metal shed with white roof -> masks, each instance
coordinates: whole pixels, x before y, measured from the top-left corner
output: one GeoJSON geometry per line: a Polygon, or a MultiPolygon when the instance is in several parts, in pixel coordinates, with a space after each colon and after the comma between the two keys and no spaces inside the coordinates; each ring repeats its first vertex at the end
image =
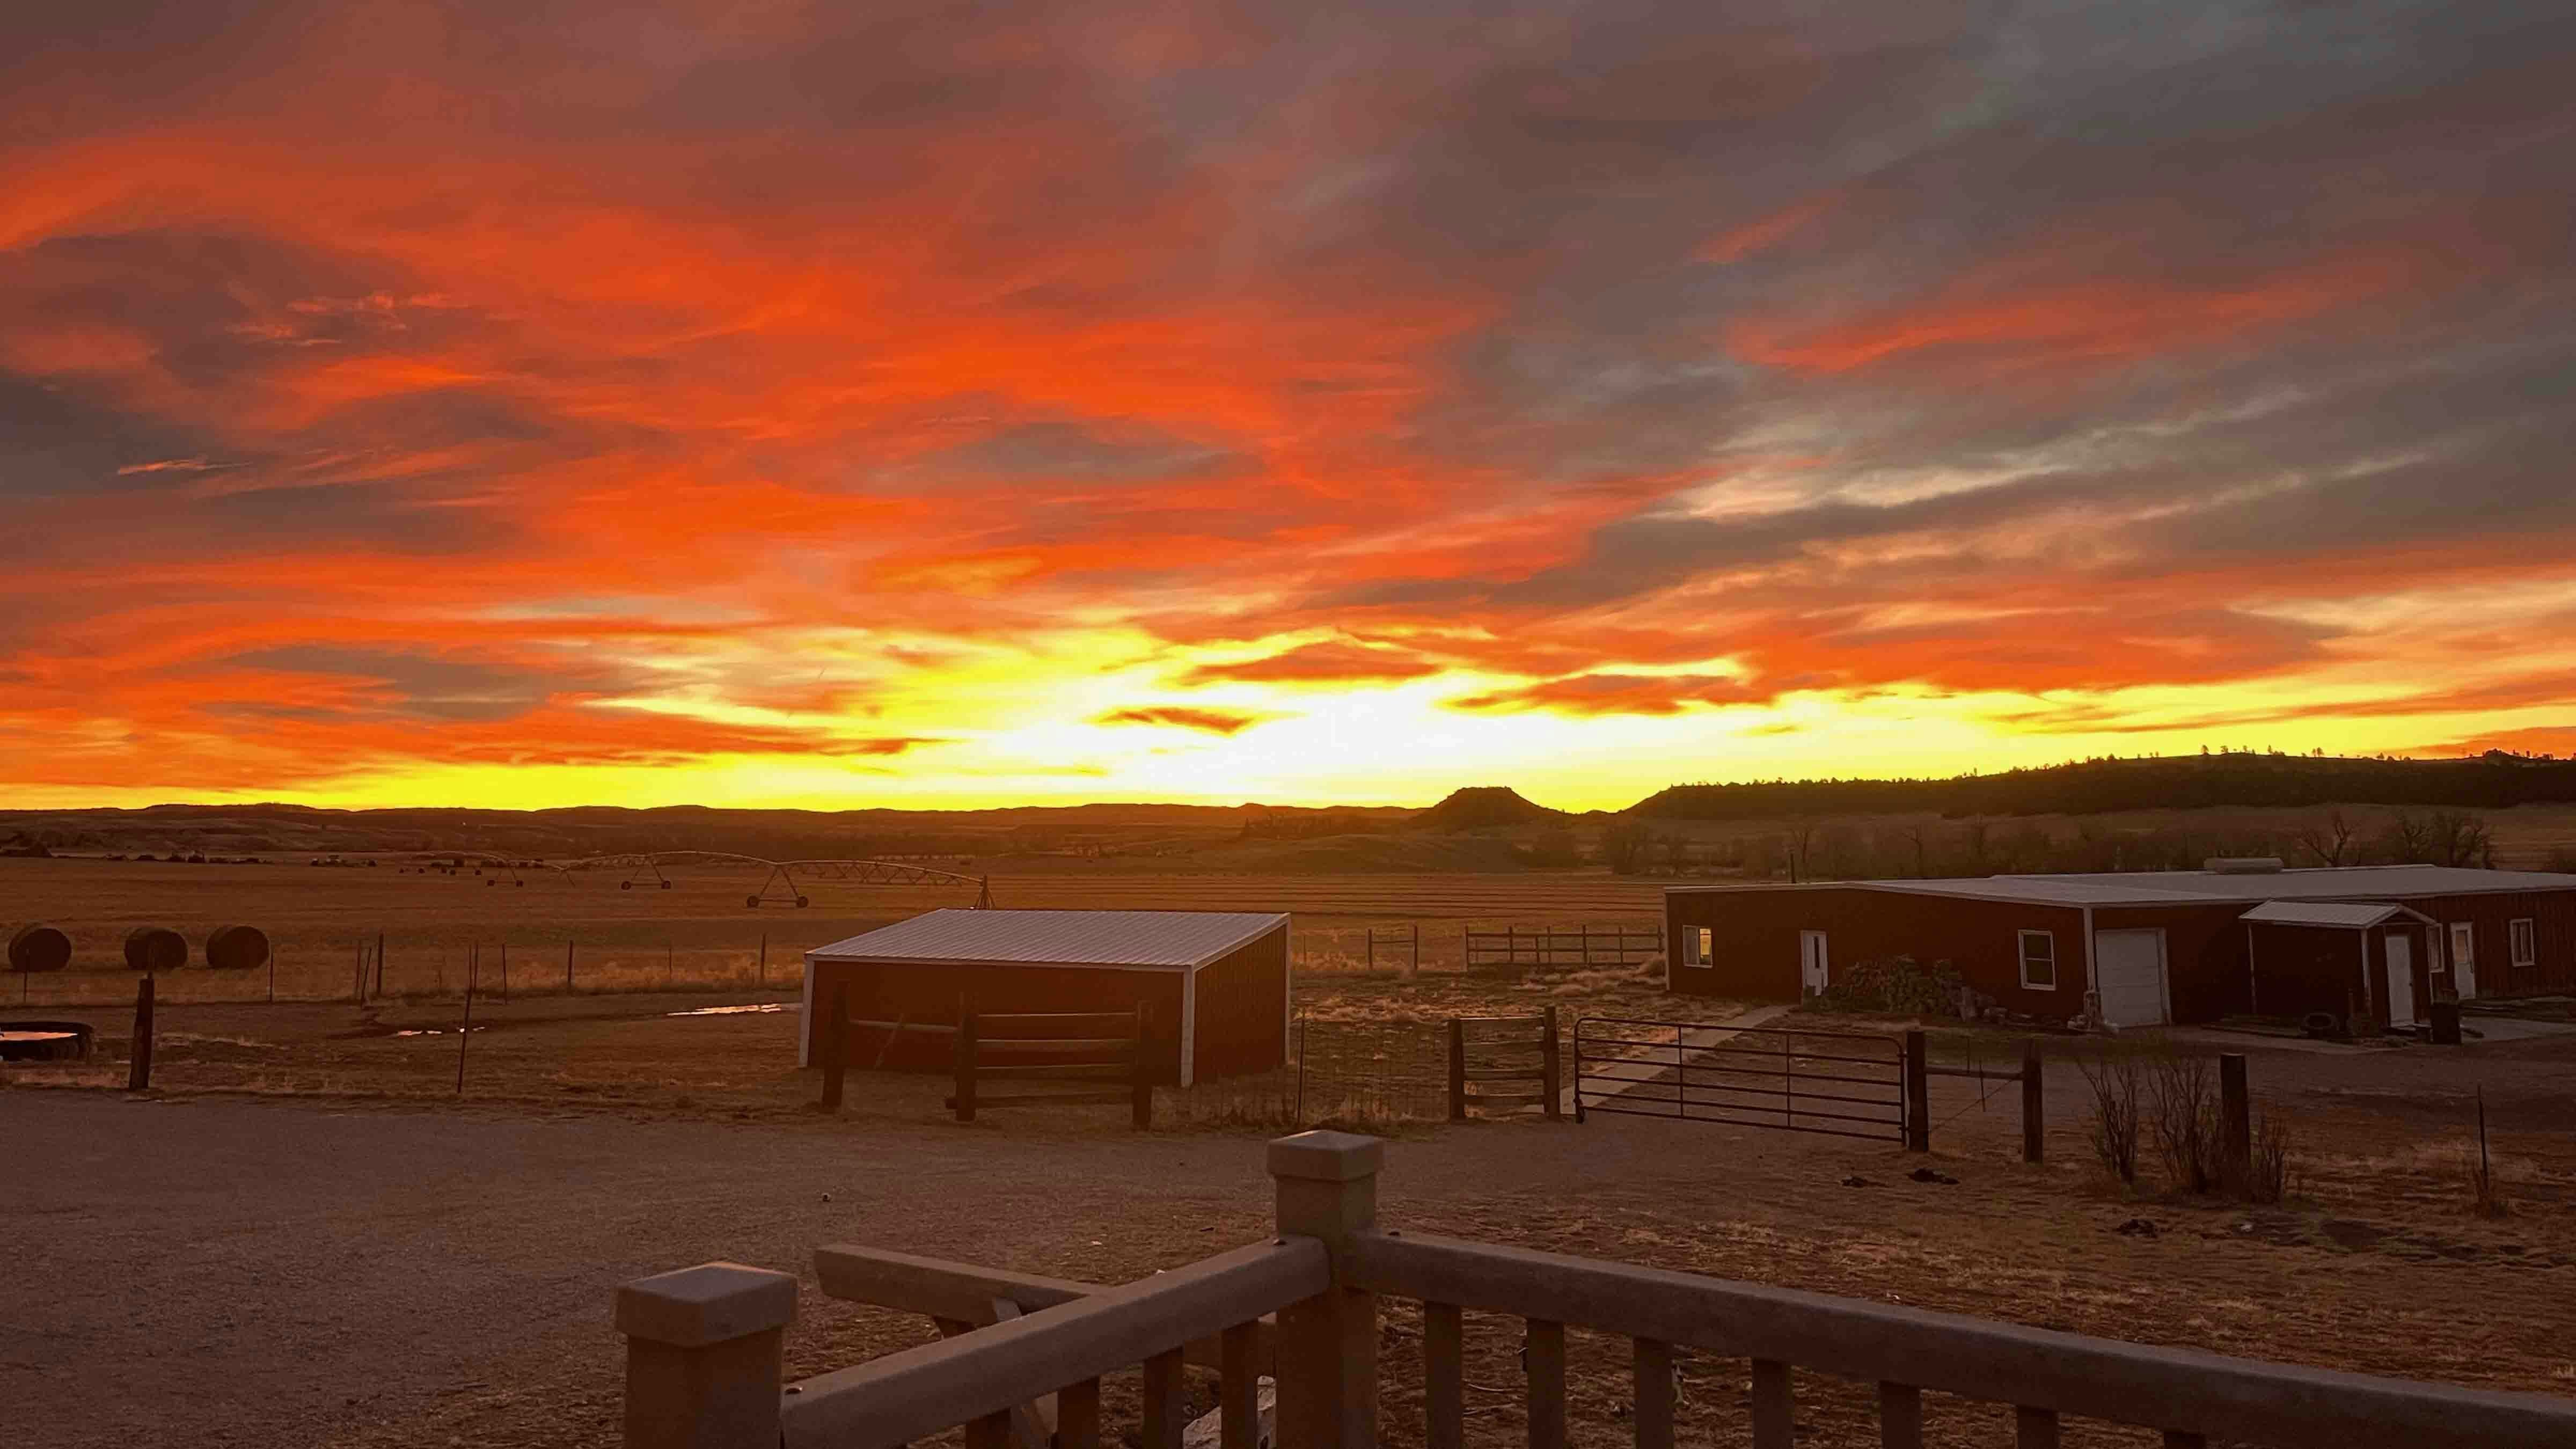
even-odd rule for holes
{"type": "MultiPolygon", "coordinates": [[[[1173,1037],[1173,1076],[1178,1083],[1272,1069],[1286,1062],[1290,1002],[1289,917],[1285,913],[952,909],[935,911],[806,952],[801,1066],[817,1059],[822,1017],[814,1005],[835,990],[847,991],[851,1019],[955,1026],[963,1013],[1125,1012],[1142,1006],[1173,1037]]],[[[902,1068],[941,1068],[947,1060],[921,1037],[879,1031],[850,1060],[902,1068]]]]}
{"type": "Polygon", "coordinates": [[[2353,1023],[2402,1026],[2421,1020],[2434,999],[2576,991],[2576,875],[2421,865],[2289,868],[2276,859],[2212,860],[2201,870],[1752,885],[1672,886],[1666,896],[1674,991],[1722,996],[1796,998],[1823,988],[1856,963],[1902,955],[1951,966],[1986,1001],[2026,1015],[2124,1027],[2213,1020],[2236,1014],[2299,1017],[2320,1013],[2353,1023]]]}

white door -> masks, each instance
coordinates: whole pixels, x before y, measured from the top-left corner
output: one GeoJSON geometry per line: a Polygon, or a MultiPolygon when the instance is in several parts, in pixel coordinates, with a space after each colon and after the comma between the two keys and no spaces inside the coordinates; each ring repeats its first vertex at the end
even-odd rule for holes
{"type": "Polygon", "coordinates": [[[2452,988],[2462,1001],[2476,997],[2473,923],[2459,922],[2448,925],[2450,945],[2452,988]]]}
{"type": "Polygon", "coordinates": [[[2387,998],[2390,1010],[2389,1022],[2394,1025],[2408,1024],[2416,1020],[2413,988],[2411,940],[2405,934],[2392,932],[2385,937],[2387,985],[2387,998]]]}
{"type": "Polygon", "coordinates": [[[1801,984],[1803,997],[1816,995],[1827,989],[1829,982],[1826,932],[1818,931],[1802,931],[1800,935],[1801,945],[1801,984]]]}
{"type": "Polygon", "coordinates": [[[2116,1028],[2163,1024],[2171,1020],[2163,929],[2098,930],[2094,937],[2096,984],[2105,1023],[2116,1028]]]}

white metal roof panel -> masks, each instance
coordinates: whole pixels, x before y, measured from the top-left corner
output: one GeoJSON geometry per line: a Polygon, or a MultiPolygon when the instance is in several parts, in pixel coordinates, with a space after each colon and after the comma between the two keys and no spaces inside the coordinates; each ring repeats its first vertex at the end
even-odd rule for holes
{"type": "Polygon", "coordinates": [[[1286,922],[1287,916],[1274,913],[960,909],[941,909],[815,949],[808,957],[841,960],[1003,963],[1187,968],[1204,964],[1286,922]]]}
{"type": "Polygon", "coordinates": [[[2393,916],[2414,914],[2392,902],[2329,902],[2272,900],[2243,913],[2240,919],[2255,923],[2359,929],[2371,927],[2393,916]]]}

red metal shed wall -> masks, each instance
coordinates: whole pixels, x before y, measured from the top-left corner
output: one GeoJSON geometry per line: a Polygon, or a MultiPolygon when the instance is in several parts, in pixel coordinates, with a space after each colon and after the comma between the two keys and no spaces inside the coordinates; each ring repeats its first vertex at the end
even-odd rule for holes
{"type": "Polygon", "coordinates": [[[2317,1011],[2340,1017],[2356,1014],[2380,1014],[2375,997],[2385,994],[2375,978],[2380,968],[2374,952],[2373,978],[2364,978],[2364,932],[2266,923],[2238,927],[2249,938],[2262,971],[2253,989],[2252,1008],[2267,1016],[2298,1018],[2317,1011]]]}
{"type": "Polygon", "coordinates": [[[1289,975],[1288,927],[1285,923],[1200,969],[1195,987],[1194,1068],[1199,1081],[1269,1070],[1286,1064],[1289,975]]]}
{"type": "Polygon", "coordinates": [[[1907,954],[1927,966],[1946,960],[1974,987],[2013,1012],[2061,1018],[2081,1011],[2087,981],[2080,909],[1819,885],[1792,889],[1672,892],[1667,897],[1668,936],[1677,954],[1669,976],[1675,992],[1736,998],[1795,999],[1800,995],[1799,934],[1807,929],[1826,932],[1829,980],[1861,961],[1907,954]],[[2020,983],[2020,930],[2045,930],[2053,936],[2057,982],[2055,990],[2024,988],[2020,983]],[[1702,970],[1678,964],[1690,932],[1704,925],[1714,930],[1714,965],[1702,970]]]}
{"type": "MultiPolygon", "coordinates": [[[[2473,926],[2478,996],[2549,994],[2576,991],[2576,891],[2536,891],[2488,894],[2403,898],[2403,903],[2444,925],[2465,921],[2473,926]],[[2510,965],[2509,923],[2516,918],[2533,919],[2538,958],[2531,967],[2515,968],[2510,965]]],[[[2447,929],[2436,929],[2443,948],[2439,984],[2444,991],[2452,990],[2447,929]]]]}

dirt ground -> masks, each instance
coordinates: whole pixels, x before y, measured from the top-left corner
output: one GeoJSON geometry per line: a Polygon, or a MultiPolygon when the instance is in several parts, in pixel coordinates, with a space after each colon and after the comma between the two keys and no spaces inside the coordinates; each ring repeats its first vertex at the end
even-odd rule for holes
{"type": "MultiPolygon", "coordinates": [[[[960,1127],[940,1113],[936,1079],[860,1073],[838,1120],[813,1113],[814,1076],[792,1070],[793,1012],[666,1015],[733,1002],[684,996],[514,1000],[472,1036],[465,1098],[454,1098],[455,1006],[181,1006],[164,1018],[166,1092],[136,1099],[95,1086],[114,1069],[0,1068],[0,1229],[22,1284],[0,1326],[0,1400],[30,1445],[611,1445],[619,1348],[606,1323],[610,1291],[624,1278],[717,1257],[805,1272],[813,1246],[848,1240],[1042,1272],[1119,1282],[1254,1238],[1269,1222],[1257,1130],[1128,1130],[1116,1108],[1022,1109],[960,1127]]],[[[1400,1129],[1384,1186],[1386,1223],[2149,1341],[2496,1387],[2576,1392],[2565,1307],[2576,1254],[2576,1035],[2448,1048],[2305,1048],[2245,1038],[2257,1098],[2294,1129],[2297,1178],[2289,1201],[2257,1210],[2115,1185],[2086,1155],[2078,1070],[2052,1066],[2048,1164],[2020,1164],[2017,1089],[1944,1076],[1935,1080],[1933,1164],[1956,1184],[1912,1181],[1919,1159],[1871,1142],[1597,1115],[1584,1125],[1521,1121],[1400,1129]],[[2509,1216],[2477,1216],[2464,1173],[2482,1091],[2509,1216]]],[[[809,1276],[790,1372],[808,1374],[927,1339],[922,1321],[820,1299],[809,1276]]],[[[1498,1446],[1520,1437],[1516,1323],[1470,1316],[1472,1438],[1498,1446]]],[[[1626,1442],[1625,1344],[1576,1333],[1571,1402],[1578,1444],[1626,1442]]],[[[1693,1358],[1683,1372],[1691,1443],[1745,1442],[1743,1364],[1693,1358]]],[[[1419,1443],[1418,1313],[1390,1304],[1384,1338],[1388,1442],[1419,1443]]],[[[1872,1442],[1866,1388],[1802,1377],[1800,1418],[1818,1443],[1872,1442]]],[[[1342,1007],[1362,1018],[1445,1010],[1465,984],[1432,976],[1354,981],[1342,1007]]],[[[2003,1410],[1933,1400],[1936,1442],[1998,1442],[2003,1410]]],[[[1936,1038],[1943,1061],[2015,1061],[2017,1038],[1950,1028],[1936,1038]]],[[[2070,1443],[2151,1443],[2089,1428],[2070,1443]]],[[[1602,1001],[1633,1000],[1638,987],[1598,983],[1602,1001]]]]}

